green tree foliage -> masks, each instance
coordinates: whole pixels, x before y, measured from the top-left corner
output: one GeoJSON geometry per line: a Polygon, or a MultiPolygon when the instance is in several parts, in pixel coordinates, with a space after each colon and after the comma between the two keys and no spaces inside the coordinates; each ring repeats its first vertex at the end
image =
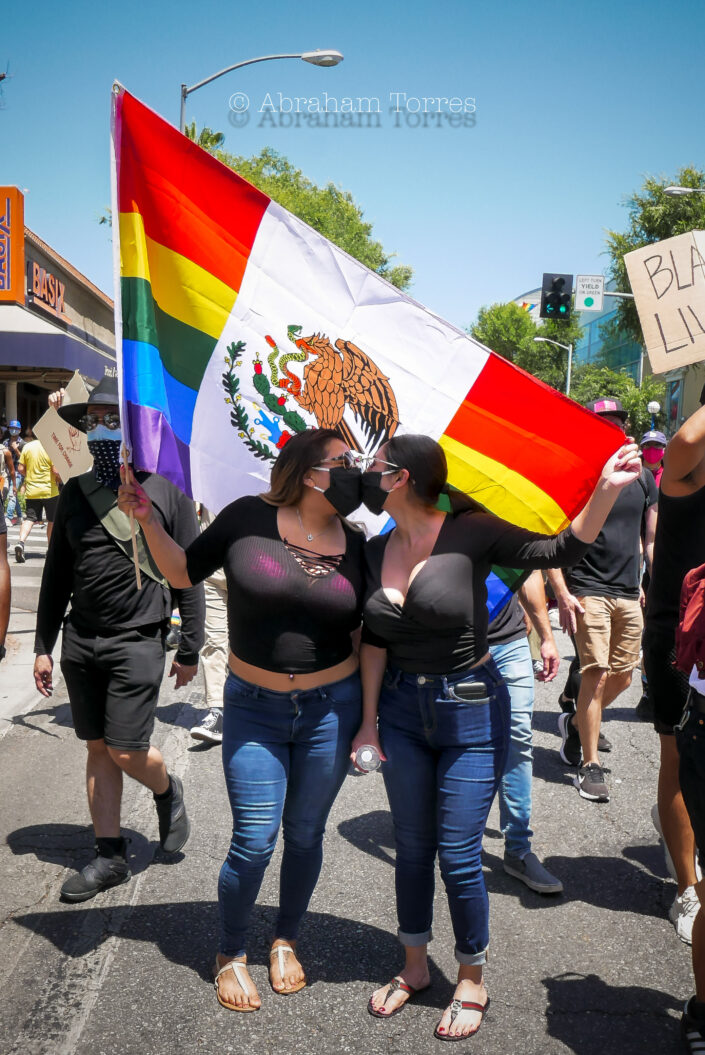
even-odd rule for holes
{"type": "Polygon", "coordinates": [[[405,265],[392,265],[392,255],[386,253],[382,245],[372,237],[372,225],[364,220],[362,210],[355,202],[351,194],[330,182],[321,188],[306,177],[283,156],[270,148],[265,148],[251,159],[217,150],[216,156],[278,203],[308,224],[338,246],[401,290],[409,289],[412,278],[412,269],[405,265]]]}
{"type": "MultiPolygon", "coordinates": [[[[511,302],[482,308],[475,323],[470,330],[472,336],[503,357],[560,391],[565,391],[567,368],[567,352],[550,344],[533,342],[536,336],[546,337],[564,344],[577,343],[581,333],[577,319],[571,318],[568,323],[550,320],[537,325],[528,313],[511,302]]],[[[637,439],[650,427],[650,416],[646,408],[649,402],[655,400],[663,407],[665,396],[665,383],[654,376],[644,377],[641,389],[628,374],[616,372],[603,365],[592,363],[573,366],[570,397],[583,405],[594,399],[611,396],[620,399],[629,416],[630,428],[637,439]]]]}
{"type": "Polygon", "coordinates": [[[629,374],[614,371],[606,367],[593,364],[582,364],[574,371],[570,396],[582,405],[592,400],[604,397],[613,397],[619,399],[628,414],[628,425],[630,432],[638,442],[642,434],[650,428],[651,418],[647,408],[649,402],[657,401],[663,409],[665,398],[666,383],[653,375],[644,376],[641,389],[629,374]]]}
{"type": "Polygon", "coordinates": [[[538,326],[529,314],[512,301],[506,304],[496,304],[480,309],[477,320],[470,329],[471,335],[505,358],[559,390],[565,391],[568,355],[567,351],[547,343],[535,343],[534,337],[543,337],[566,345],[577,342],[581,332],[577,321],[573,316],[567,323],[548,319],[538,326]]]}
{"type": "Polygon", "coordinates": [[[210,152],[215,152],[221,149],[225,140],[225,135],[221,132],[217,132],[205,125],[197,134],[195,119],[185,126],[185,135],[190,139],[194,141],[202,148],[210,152]]]}
{"type": "MultiPolygon", "coordinates": [[[[624,201],[629,214],[627,228],[624,232],[607,231],[606,250],[609,260],[609,276],[615,280],[617,290],[628,292],[630,287],[623,257],[626,253],[664,239],[696,229],[705,229],[705,194],[671,197],[665,194],[665,187],[672,185],[705,189],[705,172],[693,167],[684,167],[679,170],[673,179],[647,177],[640,189],[624,201]]],[[[633,340],[643,344],[643,336],[633,300],[619,300],[617,318],[610,325],[627,332],[633,340]]]]}

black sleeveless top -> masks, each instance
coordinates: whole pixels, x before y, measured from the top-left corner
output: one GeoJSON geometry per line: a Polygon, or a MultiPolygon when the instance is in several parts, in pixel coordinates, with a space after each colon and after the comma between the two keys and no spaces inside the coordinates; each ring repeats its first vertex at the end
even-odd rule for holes
{"type": "Polygon", "coordinates": [[[705,486],[692,494],[678,497],[670,496],[660,491],[652,573],[647,598],[646,615],[647,627],[674,631],[678,621],[680,592],[684,576],[689,570],[705,563],[705,486]]]}

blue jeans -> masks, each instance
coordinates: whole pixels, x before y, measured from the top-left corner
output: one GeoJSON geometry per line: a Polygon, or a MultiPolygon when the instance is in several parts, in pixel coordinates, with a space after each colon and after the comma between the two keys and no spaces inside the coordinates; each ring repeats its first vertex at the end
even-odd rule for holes
{"type": "Polygon", "coordinates": [[[278,692],[263,689],[229,674],[224,690],[223,765],[233,819],[232,842],[219,876],[220,952],[228,957],[244,955],[248,920],[283,822],[284,849],[280,877],[280,908],[274,936],[294,940],[321,870],[323,837],[328,814],[347,772],[351,741],[361,722],[361,681],[357,672],[347,678],[306,691],[278,692]]]}
{"type": "Polygon", "coordinates": [[[7,500],[6,513],[6,518],[11,519],[16,518],[21,521],[22,517],[22,513],[17,496],[16,490],[10,482],[7,500]]]}
{"type": "Polygon", "coordinates": [[[408,946],[424,946],[431,938],[436,853],[448,896],[459,964],[484,964],[489,940],[488,901],[481,865],[482,838],[490,808],[504,769],[509,733],[509,694],[492,659],[481,667],[447,677],[409,674],[391,668],[386,674],[380,698],[379,723],[381,742],[388,760],[382,767],[394,825],[396,852],[395,879],[400,942],[408,946]],[[477,682],[486,690],[474,703],[457,699],[456,687],[460,683],[477,682]]]}
{"type": "Polygon", "coordinates": [[[530,851],[533,832],[530,828],[532,801],[532,722],[534,698],[534,673],[528,639],[523,637],[518,640],[491,646],[490,652],[508,689],[510,697],[510,737],[506,768],[499,787],[500,828],[505,838],[506,853],[519,857],[530,851]]]}

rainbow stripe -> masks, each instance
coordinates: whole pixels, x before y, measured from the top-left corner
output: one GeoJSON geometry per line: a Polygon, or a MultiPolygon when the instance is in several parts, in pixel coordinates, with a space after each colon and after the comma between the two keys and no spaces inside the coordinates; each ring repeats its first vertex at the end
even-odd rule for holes
{"type": "Polygon", "coordinates": [[[130,440],[144,467],[168,477],[187,493],[191,493],[189,448],[197,395],[208,364],[237,297],[262,216],[270,199],[210,156],[122,89],[115,98],[114,139],[116,148],[122,332],[122,382],[130,440]]]}

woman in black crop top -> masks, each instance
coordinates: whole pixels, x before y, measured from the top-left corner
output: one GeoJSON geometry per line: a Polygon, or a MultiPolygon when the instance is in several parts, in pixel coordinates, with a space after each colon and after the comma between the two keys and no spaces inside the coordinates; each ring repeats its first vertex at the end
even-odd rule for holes
{"type": "Polygon", "coordinates": [[[556,537],[529,532],[476,509],[446,515],[437,508],[438,495],[446,488],[447,469],[443,449],[428,437],[405,435],[386,442],[362,482],[363,501],[374,513],[387,512],[397,524],[389,534],[373,538],[366,546],[367,579],[361,654],[364,718],[352,749],[369,742],[387,754],[383,772],[395,829],[398,931],[407,959],[397,979],[373,993],[367,1009],[378,1018],[395,1013],[414,992],[430,984],[426,951],[431,932],[435,857],[439,862],[449,900],[459,966],[456,996],[439,1021],[435,1034],[439,1040],[458,1040],[477,1031],[489,1001],[481,978],[489,939],[488,902],[481,866],[481,842],[489,810],[503,772],[509,736],[509,694],[487,649],[486,578],[492,564],[531,569],[572,564],[595,538],[620,489],[637,477],[641,468],[635,444],[627,444],[608,462],[586,508],[556,537]]]}
{"type": "Polygon", "coordinates": [[[293,994],[307,983],[295,951],[297,932],[320,872],[325,821],[346,773],[351,740],[360,723],[361,705],[357,655],[352,640],[361,623],[364,536],[342,518],[360,504],[360,471],[346,466],[346,445],[333,430],[312,430],[290,438],[273,467],[270,492],[262,496],[241,498],[225,508],[185,552],[160,529],[144,492],[136,485],[120,488],[120,508],[136,514],[158,567],[173,585],[198,583],[223,566],[228,586],[229,673],[224,695],[223,764],[233,816],[233,839],[219,878],[220,942],[214,973],[219,1003],[236,1011],[255,1011],[261,1000],[246,968],[245,941],[247,924],[283,818],[284,849],[281,869],[279,914],[270,956],[270,982],[277,993],[293,994]]]}

